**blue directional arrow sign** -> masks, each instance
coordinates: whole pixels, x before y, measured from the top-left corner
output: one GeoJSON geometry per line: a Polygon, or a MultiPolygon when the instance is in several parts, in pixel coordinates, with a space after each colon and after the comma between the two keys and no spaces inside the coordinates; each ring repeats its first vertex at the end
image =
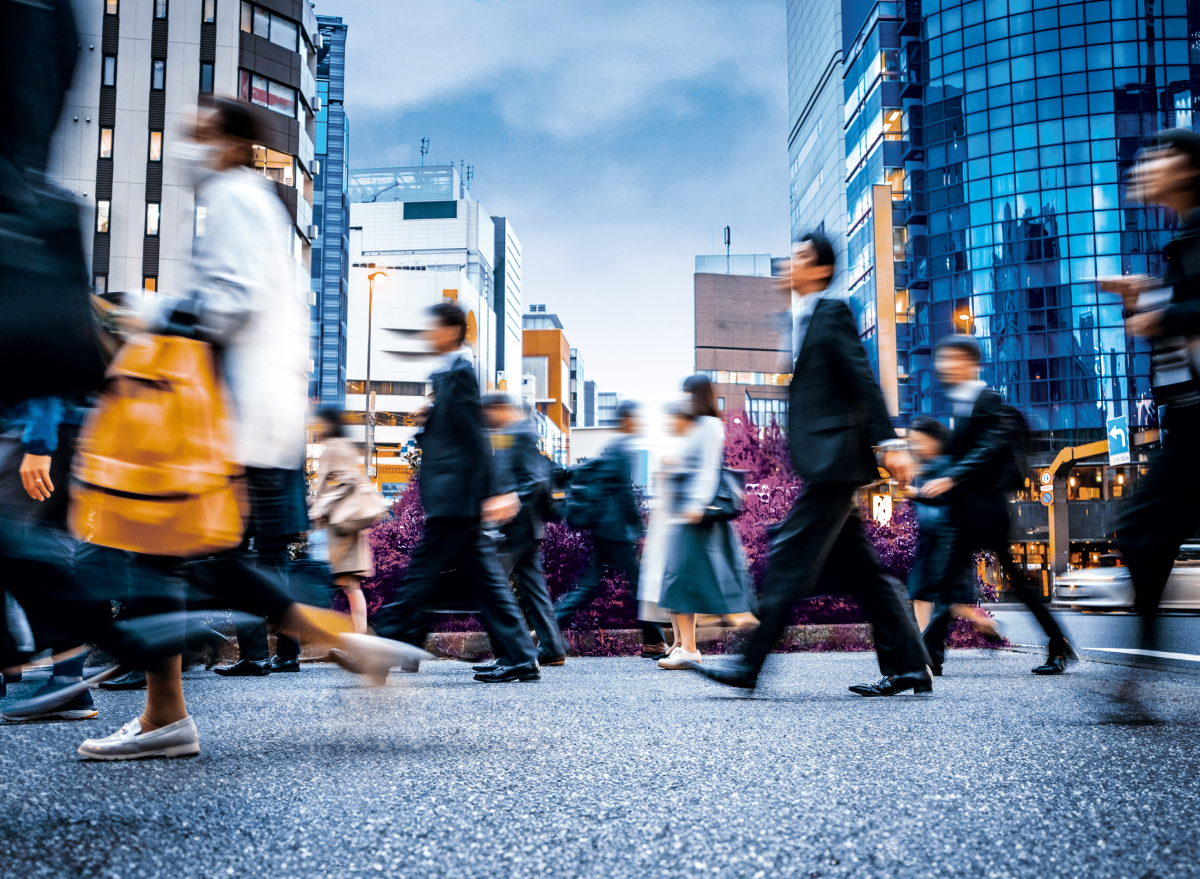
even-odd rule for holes
{"type": "Polygon", "coordinates": [[[1127,415],[1108,419],[1107,424],[1109,455],[1109,465],[1129,464],[1130,460],[1130,441],[1127,415]]]}

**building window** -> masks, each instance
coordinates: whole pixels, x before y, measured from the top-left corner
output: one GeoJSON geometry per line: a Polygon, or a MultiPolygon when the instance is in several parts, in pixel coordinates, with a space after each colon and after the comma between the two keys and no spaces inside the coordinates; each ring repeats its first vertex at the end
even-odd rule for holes
{"type": "Polygon", "coordinates": [[[151,86],[152,90],[163,90],[165,83],[165,60],[156,59],[152,61],[152,79],[151,86]]]}
{"type": "Polygon", "coordinates": [[[296,185],[295,159],[291,155],[255,145],[253,149],[254,167],[258,172],[269,179],[291,186],[296,185]]]}
{"type": "Polygon", "coordinates": [[[116,81],[116,62],[117,60],[115,56],[104,56],[103,60],[102,81],[103,86],[115,87],[116,81]]]}
{"type": "Polygon", "coordinates": [[[151,131],[149,134],[149,161],[154,162],[160,162],[162,158],[163,132],[159,131],[151,131]]]}
{"type": "Polygon", "coordinates": [[[204,0],[203,7],[203,16],[202,21],[206,23],[211,23],[215,22],[216,16],[216,0],[204,0]]]}
{"type": "Polygon", "coordinates": [[[108,200],[97,200],[96,225],[96,232],[101,233],[105,233],[109,232],[111,202],[108,200]]]}
{"type": "Polygon", "coordinates": [[[239,97],[289,117],[296,118],[296,94],[295,90],[246,70],[239,70],[239,97]]]}
{"type": "Polygon", "coordinates": [[[100,130],[99,153],[99,158],[112,158],[113,146],[113,128],[109,127],[102,127],[100,130]]]}
{"type": "Polygon", "coordinates": [[[159,232],[161,204],[157,203],[148,203],[146,207],[146,229],[145,234],[148,236],[158,236],[159,232]]]}
{"type": "Polygon", "coordinates": [[[106,0],[105,5],[105,13],[111,15],[117,15],[119,10],[118,0],[106,0]]]}
{"type": "Polygon", "coordinates": [[[200,93],[207,94],[211,94],[213,91],[214,67],[213,63],[207,62],[201,63],[200,78],[200,93]]]}
{"type": "Polygon", "coordinates": [[[95,294],[99,296],[103,296],[107,294],[108,290],[108,277],[105,275],[95,275],[93,281],[93,289],[95,294]]]}
{"type": "Polygon", "coordinates": [[[157,292],[157,279],[154,277],[143,277],[143,291],[148,294],[153,294],[157,292]]]}
{"type": "Polygon", "coordinates": [[[195,237],[203,237],[205,234],[205,226],[207,209],[205,205],[196,205],[195,211],[194,228],[194,233],[195,237]]]}
{"type": "Polygon", "coordinates": [[[296,23],[272,13],[268,10],[243,0],[241,7],[241,30],[269,40],[274,43],[295,52],[299,52],[299,29],[296,23]]]}
{"type": "Polygon", "coordinates": [[[155,19],[167,19],[168,0],[155,0],[155,19]]]}
{"type": "Polygon", "coordinates": [[[782,427],[786,426],[788,409],[788,401],[783,399],[757,398],[747,395],[748,415],[752,423],[761,430],[770,425],[773,421],[782,427]]]}

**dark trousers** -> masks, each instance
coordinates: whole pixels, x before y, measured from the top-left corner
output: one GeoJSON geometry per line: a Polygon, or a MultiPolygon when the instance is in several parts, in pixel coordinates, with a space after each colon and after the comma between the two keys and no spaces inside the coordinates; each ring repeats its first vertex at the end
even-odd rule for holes
{"type": "Polygon", "coordinates": [[[427,519],[421,540],[414,552],[404,579],[393,602],[383,608],[375,623],[376,632],[385,637],[419,646],[423,645],[428,634],[431,607],[436,606],[437,588],[443,572],[459,567],[463,568],[494,645],[493,652],[517,665],[536,661],[536,651],[513,593],[507,582],[493,543],[483,534],[478,518],[438,518],[427,519]]]}
{"type": "MultiPolygon", "coordinates": [[[[528,623],[537,635],[539,655],[551,658],[565,655],[566,650],[554,611],[553,605],[544,576],[542,556],[542,541],[533,539],[532,533],[510,534],[507,545],[508,552],[502,558],[506,575],[515,582],[518,601],[528,623]]],[[[497,655],[499,664],[506,664],[507,657],[497,655]]]]}
{"type": "MultiPolygon", "coordinates": [[[[1048,650],[1051,656],[1063,655],[1067,638],[1036,588],[1024,571],[1012,561],[1007,527],[980,528],[962,527],[961,523],[953,522],[948,528],[950,544],[946,554],[946,573],[951,579],[965,575],[973,577],[972,569],[974,554],[978,551],[992,552],[1005,573],[1016,596],[1032,613],[1049,639],[1048,650]]],[[[951,598],[942,598],[937,601],[929,624],[923,634],[923,640],[934,668],[939,668],[944,664],[946,638],[953,620],[951,598]]]]}
{"type": "Polygon", "coordinates": [[[899,584],[885,572],[876,558],[854,506],[855,484],[807,484],[773,537],[769,564],[760,599],[760,624],[747,645],[743,659],[755,669],[760,668],[785,631],[794,604],[812,595],[820,580],[825,591],[854,594],[873,628],[880,673],[887,676],[923,670],[929,662],[910,608],[901,592],[899,584]]]}
{"type": "Polygon", "coordinates": [[[1122,514],[1117,531],[1117,543],[1125,563],[1129,568],[1135,590],[1135,608],[1142,620],[1143,649],[1152,649],[1156,641],[1158,606],[1182,543],[1194,534],[1200,521],[1200,508],[1196,505],[1187,475],[1193,462],[1189,460],[1200,439],[1200,405],[1181,407],[1168,403],[1163,424],[1164,431],[1161,448],[1122,514]]]}
{"type": "MultiPolygon", "coordinates": [[[[570,621],[574,614],[591,603],[600,590],[600,582],[606,568],[623,573],[632,598],[636,607],[639,576],[639,564],[634,543],[593,538],[594,556],[591,566],[578,583],[558,604],[556,611],[559,627],[565,627],[570,621]]],[[[658,623],[640,621],[644,645],[665,643],[664,629],[658,623]]]]}

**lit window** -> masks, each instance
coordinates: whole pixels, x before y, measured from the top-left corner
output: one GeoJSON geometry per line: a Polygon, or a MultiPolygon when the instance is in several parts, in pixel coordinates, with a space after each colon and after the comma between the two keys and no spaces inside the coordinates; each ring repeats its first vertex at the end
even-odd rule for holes
{"type": "Polygon", "coordinates": [[[118,14],[119,7],[118,0],[106,0],[105,7],[105,14],[115,15],[118,14]]]}
{"type": "Polygon", "coordinates": [[[214,65],[208,61],[201,64],[200,77],[200,93],[211,94],[213,91],[214,65]]]}
{"type": "Polygon", "coordinates": [[[155,19],[167,19],[167,14],[168,4],[167,0],[155,0],[155,19]]]}
{"type": "Polygon", "coordinates": [[[148,203],[146,211],[146,230],[145,234],[148,236],[157,236],[159,232],[161,204],[157,203],[148,203]]]}
{"type": "Polygon", "coordinates": [[[144,277],[143,282],[143,291],[152,296],[156,293],[157,287],[157,279],[154,277],[144,277]]]}
{"type": "Polygon", "coordinates": [[[93,290],[96,295],[103,296],[108,292],[108,277],[105,275],[95,275],[93,282],[93,290]]]}
{"type": "Polygon", "coordinates": [[[241,3],[240,24],[241,31],[249,33],[253,33],[253,4],[244,1],[241,3]]]}
{"type": "Polygon", "coordinates": [[[210,23],[215,22],[216,14],[216,0],[204,0],[203,7],[203,22],[210,23]]]}
{"type": "Polygon", "coordinates": [[[165,60],[156,59],[152,61],[152,81],[151,86],[152,90],[163,90],[165,78],[165,60]]]}
{"type": "Polygon", "coordinates": [[[115,82],[116,56],[104,56],[103,60],[102,83],[103,86],[115,87],[115,82]]]}
{"type": "Polygon", "coordinates": [[[100,133],[99,158],[112,158],[113,144],[113,128],[109,127],[101,127],[100,133]]]}
{"type": "Polygon", "coordinates": [[[108,200],[97,200],[96,229],[97,233],[105,233],[109,232],[111,202],[108,200]]]}
{"type": "Polygon", "coordinates": [[[162,160],[163,131],[151,131],[149,134],[149,161],[154,162],[158,162],[162,160]]]}

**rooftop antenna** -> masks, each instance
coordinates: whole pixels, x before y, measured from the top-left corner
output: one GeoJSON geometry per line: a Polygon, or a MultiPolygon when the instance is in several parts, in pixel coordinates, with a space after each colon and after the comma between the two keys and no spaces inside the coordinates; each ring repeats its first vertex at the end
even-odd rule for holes
{"type": "Polygon", "coordinates": [[[466,165],[465,181],[467,189],[469,192],[471,183],[474,174],[473,165],[466,165]]]}
{"type": "Polygon", "coordinates": [[[731,234],[731,230],[729,226],[725,226],[724,229],[724,243],[726,247],[727,255],[727,274],[730,274],[730,256],[731,234]]]}
{"type": "Polygon", "coordinates": [[[465,170],[465,161],[460,157],[460,198],[465,198],[465,183],[463,177],[465,170]]]}
{"type": "Polygon", "coordinates": [[[429,138],[423,137],[421,140],[420,152],[421,158],[421,164],[423,168],[425,164],[425,158],[429,150],[429,138]]]}

